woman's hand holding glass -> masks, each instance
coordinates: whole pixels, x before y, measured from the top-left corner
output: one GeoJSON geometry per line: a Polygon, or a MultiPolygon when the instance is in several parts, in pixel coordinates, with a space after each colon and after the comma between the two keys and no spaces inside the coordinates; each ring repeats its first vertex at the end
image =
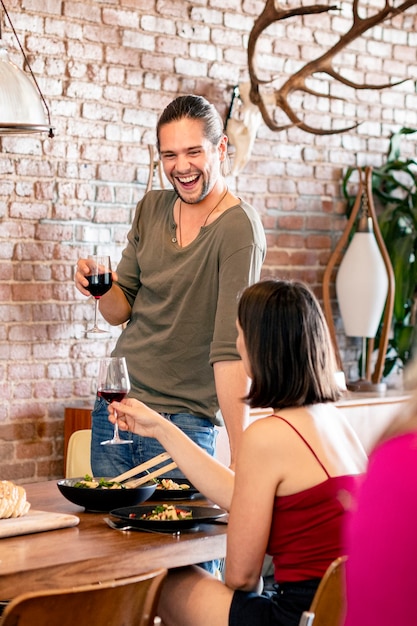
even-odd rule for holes
{"type": "Polygon", "coordinates": [[[166,421],[161,415],[138,400],[131,398],[127,398],[120,402],[112,402],[109,407],[109,421],[114,424],[118,424],[120,431],[128,431],[143,436],[156,438],[156,432],[158,429],[158,425],[163,425],[166,421]]]}
{"type": "MultiPolygon", "coordinates": [[[[110,404],[113,400],[122,400],[130,390],[130,382],[125,357],[109,357],[101,359],[99,366],[99,371],[97,389],[97,394],[110,404]]],[[[116,444],[125,444],[132,443],[132,439],[121,439],[119,435],[118,421],[115,409],[113,407],[112,411],[113,417],[114,431],[112,439],[101,442],[101,445],[116,444]]]]}

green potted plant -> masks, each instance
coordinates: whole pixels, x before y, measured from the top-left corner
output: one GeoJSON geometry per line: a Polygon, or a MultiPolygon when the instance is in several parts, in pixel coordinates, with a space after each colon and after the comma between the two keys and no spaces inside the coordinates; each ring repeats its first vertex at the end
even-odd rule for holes
{"type": "MultiPolygon", "coordinates": [[[[400,155],[400,144],[403,136],[416,133],[417,129],[401,128],[398,132],[393,134],[391,138],[386,162],[372,171],[372,191],[380,229],[393,267],[395,278],[395,289],[392,336],[390,337],[384,369],[384,376],[388,376],[395,366],[404,367],[412,355],[415,338],[415,327],[417,312],[417,161],[413,159],[402,159],[400,155]]],[[[343,194],[347,201],[347,215],[351,211],[355,198],[349,191],[349,184],[354,173],[358,169],[350,167],[343,178],[343,194]]]]}

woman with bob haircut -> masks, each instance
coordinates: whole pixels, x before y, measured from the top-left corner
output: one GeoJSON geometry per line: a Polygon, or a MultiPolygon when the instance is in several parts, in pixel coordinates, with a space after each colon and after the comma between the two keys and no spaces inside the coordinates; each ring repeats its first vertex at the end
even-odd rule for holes
{"type": "Polygon", "coordinates": [[[138,401],[131,399],[111,405],[110,421],[115,422],[114,408],[119,416],[120,428],[158,439],[183,472],[206,497],[229,511],[224,583],[196,566],[170,571],[163,588],[158,611],[165,626],[298,626],[302,612],[308,609],[321,578],[332,561],[345,552],[342,540],[342,526],[356,489],[357,478],[366,468],[366,455],[356,435],[340,411],[331,404],[341,396],[335,380],[335,360],[327,325],[318,301],[308,287],[301,283],[281,280],[265,280],[246,288],[240,297],[237,324],[237,348],[251,384],[246,399],[251,407],[271,408],[270,415],[253,421],[244,432],[234,472],[200,449],[173,424],[138,401]],[[262,570],[265,554],[272,555],[276,591],[272,594],[262,594],[262,570]]]}

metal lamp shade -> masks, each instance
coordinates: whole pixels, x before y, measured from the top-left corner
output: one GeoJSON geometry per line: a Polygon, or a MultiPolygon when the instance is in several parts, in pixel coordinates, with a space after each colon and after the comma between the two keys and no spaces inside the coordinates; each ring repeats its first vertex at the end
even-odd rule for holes
{"type": "Polygon", "coordinates": [[[0,39],[0,135],[48,131],[51,130],[46,120],[45,113],[40,96],[32,80],[9,59],[4,43],[0,39]]]}
{"type": "Polygon", "coordinates": [[[374,338],[376,335],[386,302],[388,290],[388,277],[386,267],[373,232],[356,232],[341,262],[336,279],[336,291],[346,336],[374,338]]]}

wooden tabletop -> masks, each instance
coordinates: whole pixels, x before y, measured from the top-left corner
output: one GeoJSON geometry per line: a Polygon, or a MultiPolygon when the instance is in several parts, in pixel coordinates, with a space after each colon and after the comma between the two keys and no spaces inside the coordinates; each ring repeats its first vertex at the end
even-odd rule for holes
{"type": "MultiPolygon", "coordinates": [[[[200,526],[198,530],[182,531],[179,537],[141,532],[121,532],[109,528],[103,520],[106,514],[90,513],[66,500],[59,491],[55,481],[24,485],[33,509],[74,514],[80,518],[80,524],[74,527],[0,539],[0,600],[8,600],[25,591],[84,584],[134,575],[160,567],[172,568],[224,557],[226,550],[226,525],[207,524],[200,526]]],[[[199,499],[191,504],[208,504],[199,499]]]]}

